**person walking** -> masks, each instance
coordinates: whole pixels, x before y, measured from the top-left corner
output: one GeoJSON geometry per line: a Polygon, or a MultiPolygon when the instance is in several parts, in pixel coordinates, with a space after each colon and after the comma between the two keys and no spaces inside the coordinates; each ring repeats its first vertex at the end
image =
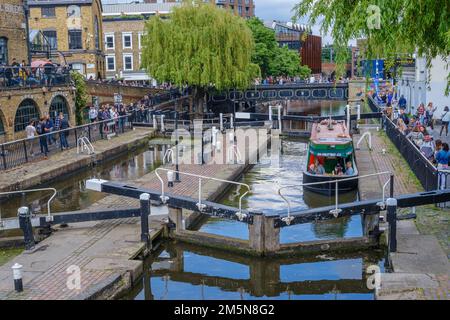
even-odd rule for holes
{"type": "Polygon", "coordinates": [[[27,137],[28,145],[28,151],[29,151],[31,156],[33,157],[34,155],[34,138],[37,134],[37,132],[35,126],[35,121],[33,120],[32,119],[29,123],[29,124],[25,129],[27,137]]]}
{"type": "Polygon", "coordinates": [[[448,129],[450,121],[450,110],[448,106],[447,105],[444,109],[444,112],[441,118],[442,126],[440,132],[440,137],[442,137],[442,134],[445,128],[446,136],[448,136],[448,129]]]}
{"type": "Polygon", "coordinates": [[[430,102],[427,107],[426,113],[425,114],[426,122],[426,126],[430,127],[433,131],[434,129],[434,121],[433,116],[434,118],[434,112],[436,111],[437,107],[433,107],[433,103],[431,102],[430,102]]]}

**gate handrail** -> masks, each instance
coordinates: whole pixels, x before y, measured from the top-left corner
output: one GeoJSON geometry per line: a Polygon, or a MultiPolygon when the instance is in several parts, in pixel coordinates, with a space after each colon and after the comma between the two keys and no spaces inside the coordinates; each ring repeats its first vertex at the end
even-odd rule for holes
{"type": "MultiPolygon", "coordinates": [[[[383,172],[372,174],[361,176],[347,178],[328,181],[308,183],[303,183],[299,185],[290,185],[284,186],[279,188],[277,192],[278,194],[288,206],[288,216],[282,219],[289,225],[293,218],[292,218],[290,213],[291,207],[289,200],[280,192],[283,190],[289,188],[293,188],[297,189],[301,187],[308,186],[320,185],[325,184],[331,184],[336,183],[336,202],[335,209],[333,213],[339,213],[338,192],[338,187],[339,182],[343,182],[347,181],[358,180],[365,178],[384,175],[392,175],[391,171],[383,172]]],[[[383,203],[385,199],[385,189],[388,184],[387,182],[383,187],[383,203]]],[[[380,202],[380,206],[382,205],[380,202]]]]}
{"type": "MultiPolygon", "coordinates": [[[[53,191],[53,194],[49,199],[47,203],[47,211],[46,221],[48,222],[53,221],[53,216],[52,218],[50,204],[52,200],[56,197],[57,191],[55,188],[38,188],[40,189],[35,189],[23,190],[7,192],[0,192],[0,196],[5,195],[19,194],[35,192],[48,191],[53,191]]],[[[1,221],[1,215],[0,217],[0,223],[1,221]]]]}
{"type": "Polygon", "coordinates": [[[203,207],[201,196],[202,187],[201,183],[202,179],[211,180],[241,186],[247,187],[247,191],[244,194],[240,196],[239,201],[239,213],[236,214],[241,222],[247,215],[242,212],[242,199],[251,191],[251,187],[247,184],[228,180],[221,179],[200,175],[179,171],[163,168],[158,168],[154,170],[161,184],[161,199],[164,204],[170,199],[165,196],[164,182],[160,175],[158,171],[172,172],[177,173],[188,176],[195,177],[199,178],[199,201],[197,204],[197,206],[201,212],[203,207]]]}

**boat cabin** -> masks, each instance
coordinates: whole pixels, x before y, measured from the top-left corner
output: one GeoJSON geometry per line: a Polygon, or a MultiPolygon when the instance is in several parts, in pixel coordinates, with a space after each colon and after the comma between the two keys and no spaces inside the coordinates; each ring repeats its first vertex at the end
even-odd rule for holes
{"type": "Polygon", "coordinates": [[[321,175],[345,175],[352,176],[357,175],[357,171],[355,165],[353,142],[347,127],[345,121],[338,121],[329,119],[313,124],[309,146],[309,156],[307,169],[309,173],[321,175]],[[349,161],[351,164],[351,169],[346,169],[349,161]],[[316,161],[321,165],[317,171],[316,161]],[[347,170],[350,172],[346,174],[347,170]]]}

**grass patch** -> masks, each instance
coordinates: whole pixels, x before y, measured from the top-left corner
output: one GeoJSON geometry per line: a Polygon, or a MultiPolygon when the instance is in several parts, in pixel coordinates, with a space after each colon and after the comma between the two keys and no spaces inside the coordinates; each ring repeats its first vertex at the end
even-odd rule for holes
{"type": "Polygon", "coordinates": [[[6,263],[21,253],[22,253],[23,249],[24,248],[13,248],[11,249],[0,249],[0,266],[4,265],[6,263]]]}

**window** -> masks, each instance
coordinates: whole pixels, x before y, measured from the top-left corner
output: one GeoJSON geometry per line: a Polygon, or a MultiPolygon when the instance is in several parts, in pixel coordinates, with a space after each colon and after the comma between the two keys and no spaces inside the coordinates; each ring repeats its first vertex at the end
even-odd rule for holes
{"type": "Polygon", "coordinates": [[[114,50],[115,48],[115,39],[114,34],[105,34],[105,45],[106,49],[110,49],[114,50]]]}
{"type": "Polygon", "coordinates": [[[107,56],[106,59],[107,67],[106,65],[106,70],[109,71],[114,71],[116,70],[115,63],[115,56],[107,56]]]}
{"type": "Polygon", "coordinates": [[[85,73],[85,65],[81,63],[75,63],[71,64],[71,66],[72,70],[77,71],[79,73],[84,75],[85,73]]]}
{"type": "Polygon", "coordinates": [[[82,31],[80,30],[69,30],[68,34],[69,36],[69,49],[82,49],[82,31]]]}
{"type": "Polygon", "coordinates": [[[123,67],[124,71],[132,71],[133,69],[133,56],[131,55],[124,55],[123,58],[123,67]]]}
{"type": "Polygon", "coordinates": [[[52,18],[56,16],[55,13],[55,7],[47,6],[43,6],[45,7],[41,7],[41,14],[42,18],[52,18]]]}
{"type": "Polygon", "coordinates": [[[7,38],[3,37],[0,37],[0,64],[8,64],[8,49],[7,42],[8,42],[7,38]]]}
{"type": "Polygon", "coordinates": [[[53,51],[57,49],[57,32],[52,30],[46,30],[48,31],[43,31],[43,35],[44,35],[47,41],[46,45],[47,43],[53,51]]]}
{"type": "Polygon", "coordinates": [[[100,43],[99,26],[98,18],[99,17],[95,16],[94,25],[94,32],[95,44],[95,48],[98,50],[100,50],[100,43]]]}
{"type": "Polygon", "coordinates": [[[36,103],[31,99],[25,99],[19,106],[16,113],[14,123],[14,128],[15,132],[23,131],[30,121],[39,119],[39,112],[37,108],[36,103]]]}
{"type": "Polygon", "coordinates": [[[132,34],[130,33],[123,33],[122,36],[123,48],[126,49],[132,49],[132,34]]]}

